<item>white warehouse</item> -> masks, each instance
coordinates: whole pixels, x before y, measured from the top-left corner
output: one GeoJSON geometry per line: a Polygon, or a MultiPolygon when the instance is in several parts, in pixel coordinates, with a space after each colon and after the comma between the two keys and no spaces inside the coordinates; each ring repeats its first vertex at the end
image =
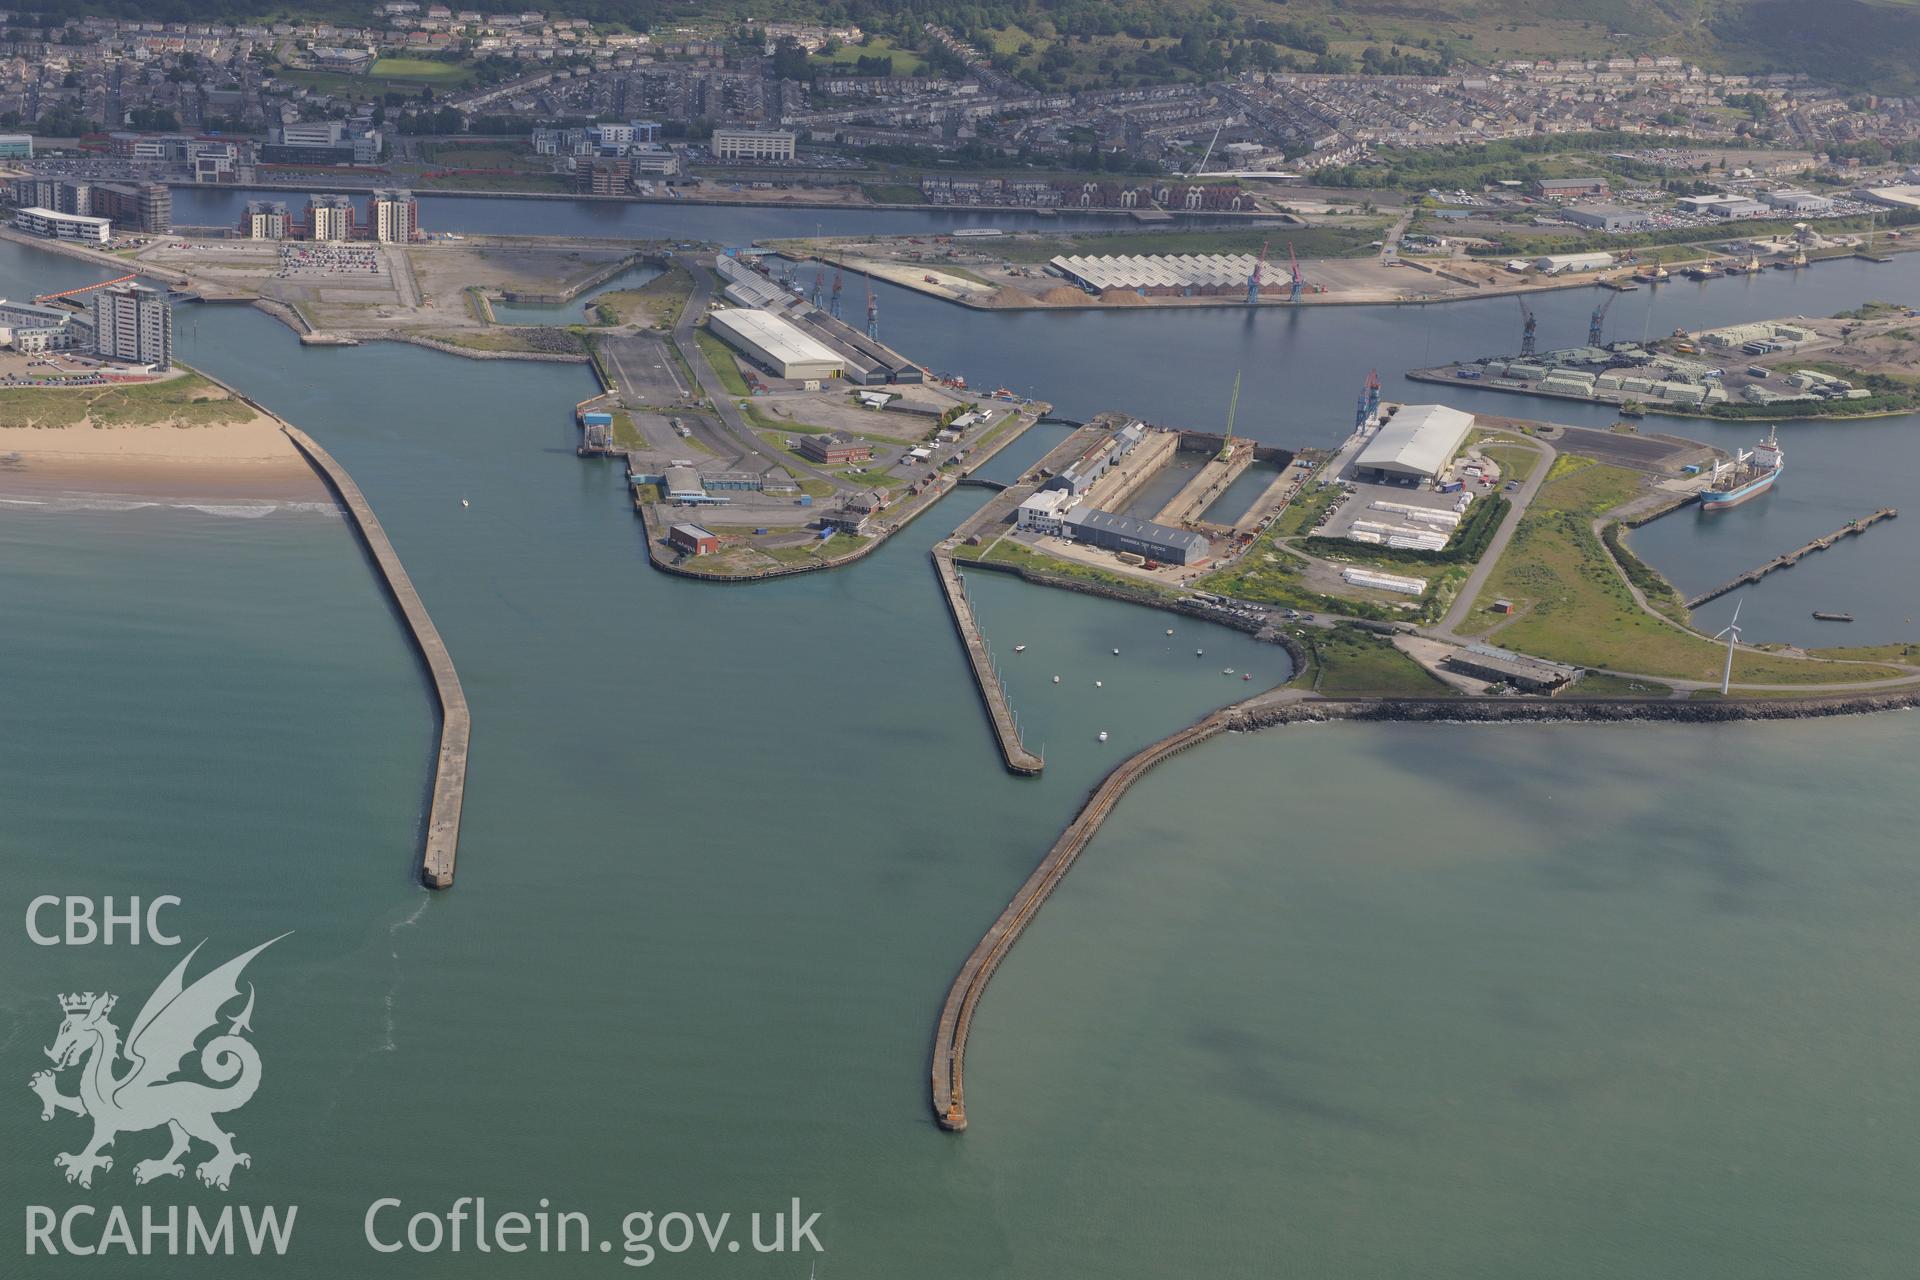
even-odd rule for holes
{"type": "Polygon", "coordinates": [[[1543,255],[1533,260],[1535,270],[1551,275],[1567,272],[1582,272],[1602,270],[1615,265],[1613,254],[1595,251],[1569,254],[1543,255]]]}
{"type": "Polygon", "coordinates": [[[764,311],[741,308],[714,308],[708,315],[709,326],[715,334],[769,371],[782,378],[800,380],[823,380],[840,377],[844,371],[844,360],[840,355],[787,320],[764,311]]]}
{"type": "Polygon", "coordinates": [[[1464,442],[1474,423],[1474,415],[1442,405],[1405,405],[1390,417],[1355,459],[1355,473],[1362,479],[1407,483],[1436,478],[1464,442]]]}

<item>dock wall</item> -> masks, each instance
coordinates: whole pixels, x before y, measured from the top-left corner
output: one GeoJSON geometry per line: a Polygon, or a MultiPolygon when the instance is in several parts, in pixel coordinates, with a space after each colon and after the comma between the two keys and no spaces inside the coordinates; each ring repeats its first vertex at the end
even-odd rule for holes
{"type": "Polygon", "coordinates": [[[936,547],[932,556],[945,600],[952,616],[995,733],[1006,768],[1017,775],[1038,775],[1044,766],[1042,758],[1026,749],[1022,743],[1004,686],[992,665],[987,646],[964,590],[960,575],[950,555],[936,547]]]}
{"type": "Polygon", "coordinates": [[[446,646],[369,503],[345,469],[304,432],[282,421],[281,430],[320,472],[340,498],[406,622],[411,637],[430,674],[440,705],[440,734],[421,871],[421,881],[430,888],[446,889],[453,885],[471,733],[470,713],[458,675],[446,646]]]}

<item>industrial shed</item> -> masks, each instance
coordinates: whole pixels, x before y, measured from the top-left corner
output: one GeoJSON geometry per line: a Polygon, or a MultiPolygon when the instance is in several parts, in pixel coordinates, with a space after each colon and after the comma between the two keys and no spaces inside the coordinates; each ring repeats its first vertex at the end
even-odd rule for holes
{"type": "Polygon", "coordinates": [[[1168,564],[1191,566],[1211,555],[1211,543],[1200,533],[1082,506],[1068,511],[1063,520],[1064,529],[1074,540],[1110,550],[1128,552],[1168,564]]]}
{"type": "Polygon", "coordinates": [[[1363,478],[1404,483],[1436,478],[1465,440],[1474,423],[1474,415],[1442,405],[1406,405],[1387,420],[1373,440],[1362,449],[1355,462],[1355,472],[1363,478]]]}
{"type": "Polygon", "coordinates": [[[840,377],[845,363],[840,355],[787,320],[763,311],[735,308],[716,308],[709,312],[708,323],[714,333],[760,365],[781,378],[797,380],[823,380],[840,377]]]}
{"type": "MultiPolygon", "coordinates": [[[[1246,254],[1200,254],[1194,255],[1071,255],[1054,257],[1048,264],[1051,271],[1091,291],[1118,289],[1136,291],[1149,296],[1179,296],[1244,295],[1248,279],[1259,265],[1257,257],[1246,254]]],[[[1261,269],[1260,291],[1276,294],[1290,288],[1290,268],[1270,261],[1261,269]]]]}

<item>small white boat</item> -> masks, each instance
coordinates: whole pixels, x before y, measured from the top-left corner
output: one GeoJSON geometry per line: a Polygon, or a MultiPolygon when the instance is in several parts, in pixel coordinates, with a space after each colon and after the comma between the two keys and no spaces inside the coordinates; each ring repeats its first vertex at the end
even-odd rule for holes
{"type": "Polygon", "coordinates": [[[1243,681],[1250,681],[1251,677],[1250,673],[1242,674],[1243,681]]]}
{"type": "Polygon", "coordinates": [[[1061,681],[1061,677],[1057,674],[1052,677],[1052,683],[1059,684],[1061,681]]]}
{"type": "Polygon", "coordinates": [[[1196,649],[1196,656],[1204,656],[1204,649],[1196,649]]]}
{"type": "Polygon", "coordinates": [[[1231,667],[1223,669],[1223,674],[1231,676],[1231,675],[1235,674],[1235,670],[1231,667]]]}
{"type": "Polygon", "coordinates": [[[1120,656],[1120,651],[1118,648],[1114,648],[1111,653],[1115,656],[1120,656]]]}
{"type": "Polygon", "coordinates": [[[1097,689],[1103,687],[1103,682],[1097,680],[1094,682],[1097,689]]]}
{"type": "Polygon", "coordinates": [[[463,497],[461,500],[461,504],[464,509],[470,506],[470,501],[463,497]]]}
{"type": "Polygon", "coordinates": [[[1172,628],[1168,628],[1165,633],[1169,636],[1172,636],[1174,634],[1174,630],[1172,628]]]}
{"type": "Polygon", "coordinates": [[[1023,653],[1027,647],[1025,644],[1018,644],[1014,646],[1014,653],[1023,653]]]}
{"type": "Polygon", "coordinates": [[[1098,741],[1102,742],[1106,742],[1109,736],[1106,731],[1101,731],[1098,735],[1098,741]]]}

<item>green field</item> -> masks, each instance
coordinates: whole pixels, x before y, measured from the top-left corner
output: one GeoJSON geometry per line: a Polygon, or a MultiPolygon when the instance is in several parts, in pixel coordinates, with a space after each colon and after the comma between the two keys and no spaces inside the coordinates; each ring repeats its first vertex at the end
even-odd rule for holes
{"type": "Polygon", "coordinates": [[[0,389],[0,426],[62,428],[89,422],[98,427],[168,424],[189,427],[251,421],[256,412],[195,372],[154,383],[104,387],[21,387],[0,389]]]}
{"type": "MultiPolygon", "coordinates": [[[[1634,495],[1641,483],[1636,472],[1563,455],[1519,524],[1515,537],[1489,579],[1464,630],[1485,634],[1502,646],[1580,666],[1706,681],[1719,679],[1724,651],[1720,646],[1651,615],[1639,607],[1592,527],[1595,518],[1634,495]],[[1507,624],[1489,610],[1495,597],[1513,600],[1517,612],[1507,624]]],[[[1814,662],[1743,651],[1735,655],[1735,683],[1831,683],[1889,678],[1902,673],[1884,666],[1814,662]]]]}
{"type": "Polygon", "coordinates": [[[855,63],[863,56],[871,58],[887,57],[892,59],[892,73],[897,76],[912,76],[921,74],[925,68],[925,60],[913,51],[901,49],[886,36],[875,35],[865,44],[841,45],[831,56],[813,55],[810,65],[830,75],[838,68],[841,74],[850,73],[855,63]]]}
{"type": "Polygon", "coordinates": [[[1308,649],[1310,677],[1315,691],[1328,696],[1450,696],[1456,691],[1427,672],[1386,638],[1355,627],[1342,626],[1323,632],[1309,631],[1303,642],[1308,649]]]}
{"type": "Polygon", "coordinates": [[[464,84],[474,76],[472,69],[462,64],[443,60],[399,57],[380,57],[375,60],[367,78],[430,84],[436,87],[464,84]]]}

